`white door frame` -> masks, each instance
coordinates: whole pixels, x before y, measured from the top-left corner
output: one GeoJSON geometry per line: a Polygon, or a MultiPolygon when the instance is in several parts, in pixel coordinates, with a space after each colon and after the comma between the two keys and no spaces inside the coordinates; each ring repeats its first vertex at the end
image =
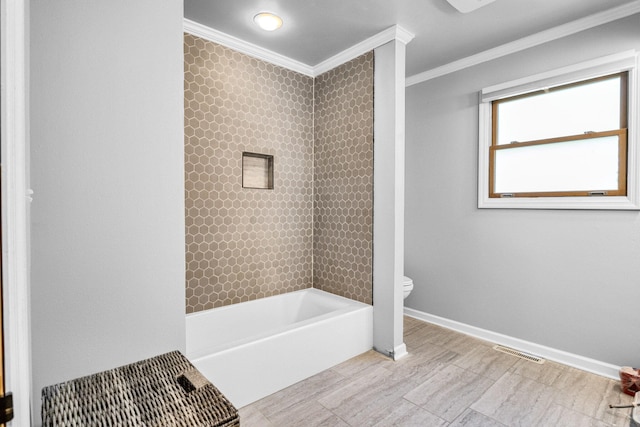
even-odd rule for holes
{"type": "Polygon", "coordinates": [[[14,409],[14,419],[9,425],[23,426],[31,425],[31,380],[29,278],[29,208],[30,196],[28,186],[28,0],[0,0],[1,16],[1,101],[2,144],[1,149],[2,171],[2,219],[3,239],[2,243],[3,277],[5,372],[6,390],[13,393],[14,409]]]}

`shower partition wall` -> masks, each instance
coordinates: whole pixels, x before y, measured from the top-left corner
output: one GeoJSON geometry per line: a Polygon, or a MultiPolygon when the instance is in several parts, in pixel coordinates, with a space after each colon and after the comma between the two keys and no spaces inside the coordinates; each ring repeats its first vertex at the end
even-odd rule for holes
{"type": "Polygon", "coordinates": [[[314,262],[313,271],[314,287],[372,305],[373,195],[373,174],[374,52],[369,52],[315,78],[314,149],[314,227],[313,246],[314,262]]]}

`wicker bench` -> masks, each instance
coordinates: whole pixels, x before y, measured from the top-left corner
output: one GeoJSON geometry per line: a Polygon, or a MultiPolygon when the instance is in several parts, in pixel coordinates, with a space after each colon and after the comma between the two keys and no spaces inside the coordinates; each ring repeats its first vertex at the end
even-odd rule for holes
{"type": "Polygon", "coordinates": [[[43,388],[42,393],[42,426],[182,426],[186,427],[205,426],[239,426],[239,419],[237,409],[221,394],[219,390],[204,378],[180,352],[175,351],[111,370],[43,388]]]}

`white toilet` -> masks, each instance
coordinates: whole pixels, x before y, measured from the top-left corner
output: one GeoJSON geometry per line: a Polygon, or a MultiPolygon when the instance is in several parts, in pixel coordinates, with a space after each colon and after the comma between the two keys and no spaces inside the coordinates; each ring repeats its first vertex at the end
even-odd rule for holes
{"type": "Polygon", "coordinates": [[[414,284],[412,279],[406,276],[403,276],[403,288],[404,298],[406,299],[409,295],[413,289],[414,284]]]}

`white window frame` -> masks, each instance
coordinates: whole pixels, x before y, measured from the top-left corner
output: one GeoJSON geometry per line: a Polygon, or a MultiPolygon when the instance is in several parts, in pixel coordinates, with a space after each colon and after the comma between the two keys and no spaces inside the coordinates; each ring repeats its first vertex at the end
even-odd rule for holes
{"type": "Polygon", "coordinates": [[[478,208],[543,209],[583,209],[606,210],[640,210],[640,163],[638,105],[640,87],[638,77],[638,53],[634,50],[611,55],[512,81],[485,88],[480,92],[479,115],[479,147],[478,208]],[[628,119],[627,162],[627,196],[546,197],[489,198],[489,156],[492,139],[492,101],[517,95],[548,87],[561,85],[617,73],[628,71],[628,119]]]}

